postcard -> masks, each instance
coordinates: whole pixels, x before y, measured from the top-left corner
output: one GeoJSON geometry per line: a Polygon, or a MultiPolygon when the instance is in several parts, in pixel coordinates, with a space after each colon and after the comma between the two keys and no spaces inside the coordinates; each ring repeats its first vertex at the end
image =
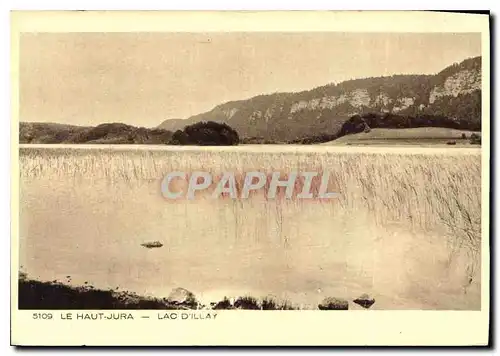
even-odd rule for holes
{"type": "Polygon", "coordinates": [[[367,346],[482,346],[489,344],[490,278],[489,178],[490,124],[490,39],[488,14],[405,11],[177,11],[45,11],[12,11],[12,162],[11,341],[12,345],[165,346],[367,346]]]}

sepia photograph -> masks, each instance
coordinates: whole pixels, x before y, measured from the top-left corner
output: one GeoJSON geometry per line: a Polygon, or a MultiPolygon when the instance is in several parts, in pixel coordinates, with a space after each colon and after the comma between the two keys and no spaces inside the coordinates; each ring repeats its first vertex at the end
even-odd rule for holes
{"type": "MultiPolygon", "coordinates": [[[[13,233],[13,283],[16,287],[13,308],[45,323],[61,319],[86,320],[125,320],[142,318],[135,311],[150,312],[153,319],[213,319],[250,310],[255,318],[292,312],[312,312],[325,318],[375,315],[381,311],[447,311],[488,312],[489,259],[488,203],[489,127],[489,50],[488,15],[455,15],[480,18],[485,25],[456,30],[400,31],[320,27],[313,30],[270,30],[253,20],[254,30],[198,28],[178,30],[80,30],[18,30],[14,80],[17,91],[17,108],[13,118],[17,189],[12,198],[17,204],[17,226],[13,233]]],[[[91,25],[90,14],[81,13],[76,20],[91,25]]],[[[369,13],[374,22],[383,21],[383,13],[369,13]]],[[[363,21],[363,14],[351,13],[352,20],[363,21]]],[[[428,13],[424,15],[445,17],[453,14],[428,13]]]]}

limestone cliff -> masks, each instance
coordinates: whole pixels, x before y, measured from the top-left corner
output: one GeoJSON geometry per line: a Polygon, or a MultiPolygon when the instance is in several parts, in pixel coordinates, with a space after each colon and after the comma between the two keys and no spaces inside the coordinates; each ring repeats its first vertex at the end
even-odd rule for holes
{"type": "Polygon", "coordinates": [[[481,109],[481,57],[475,57],[450,66],[435,75],[399,75],[351,80],[337,84],[331,84],[306,91],[294,93],[277,93],[259,96],[246,100],[230,102],[219,105],[212,110],[189,118],[185,120],[166,121],[158,127],[171,130],[182,129],[185,125],[200,121],[210,121],[225,122],[238,131],[241,137],[260,137],[266,139],[285,141],[322,133],[335,133],[349,117],[357,114],[376,113],[389,113],[414,116],[423,115],[440,115],[470,122],[480,127],[481,109]]]}

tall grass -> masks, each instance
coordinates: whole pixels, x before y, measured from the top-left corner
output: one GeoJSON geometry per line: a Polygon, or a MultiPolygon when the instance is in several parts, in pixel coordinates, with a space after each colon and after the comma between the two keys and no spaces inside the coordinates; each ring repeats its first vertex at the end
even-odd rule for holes
{"type": "Polygon", "coordinates": [[[273,234],[286,245],[294,230],[293,221],[287,220],[287,211],[300,211],[307,204],[316,204],[324,210],[327,216],[344,215],[369,217],[372,223],[382,227],[394,223],[403,224],[408,231],[433,232],[448,240],[453,254],[463,250],[471,256],[467,269],[469,285],[476,274],[480,255],[481,223],[481,162],[479,152],[470,154],[452,154],[360,153],[324,152],[314,151],[298,153],[294,152],[225,151],[215,152],[208,151],[134,150],[127,151],[108,149],[90,150],[66,149],[20,148],[20,180],[81,181],[104,181],[111,185],[126,184],[133,186],[157,182],[158,186],[166,173],[173,171],[207,171],[215,175],[227,170],[241,175],[249,171],[330,171],[330,184],[339,191],[340,196],[330,201],[319,201],[311,202],[295,200],[275,201],[265,201],[260,207],[263,221],[272,221],[261,226],[247,226],[245,217],[253,200],[231,201],[223,213],[232,215],[235,222],[233,230],[235,237],[248,235],[257,230],[273,225],[270,231],[260,231],[259,234],[273,234]]]}

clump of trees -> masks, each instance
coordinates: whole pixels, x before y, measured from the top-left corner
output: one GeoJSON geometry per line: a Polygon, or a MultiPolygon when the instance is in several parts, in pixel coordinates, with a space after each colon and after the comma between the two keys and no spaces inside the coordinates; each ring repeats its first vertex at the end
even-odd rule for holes
{"type": "Polygon", "coordinates": [[[288,142],[288,143],[293,144],[314,144],[328,142],[334,140],[338,138],[338,134],[333,134],[323,133],[317,135],[295,139],[288,142]]]}
{"type": "Polygon", "coordinates": [[[178,145],[189,145],[212,146],[227,146],[238,145],[240,141],[237,131],[225,123],[219,123],[212,121],[205,122],[205,120],[197,123],[187,126],[182,130],[177,130],[172,137],[171,144],[178,145]]]}
{"type": "MultiPolygon", "coordinates": [[[[368,113],[361,115],[354,115],[344,122],[337,133],[320,133],[287,141],[287,143],[294,144],[313,144],[331,141],[347,135],[359,133],[363,132],[368,133],[374,128],[402,129],[403,128],[434,127],[452,128],[459,130],[468,130],[481,131],[481,123],[464,119],[451,118],[444,116],[423,114],[415,116],[398,115],[389,113],[368,113]]],[[[481,144],[481,136],[476,134],[472,134],[469,141],[473,144],[481,144]]],[[[466,138],[465,133],[462,138],[466,138]]]]}
{"type": "Polygon", "coordinates": [[[476,90],[470,93],[460,94],[457,97],[449,96],[438,97],[433,104],[424,110],[424,113],[439,116],[459,118],[463,121],[467,122],[476,127],[480,127],[481,125],[482,100],[481,95],[482,95],[480,90],[476,90]]]}
{"type": "Polygon", "coordinates": [[[19,138],[20,143],[63,144],[78,144],[82,143],[91,144],[164,144],[169,143],[172,135],[171,131],[160,129],[150,129],[142,127],[136,127],[121,123],[106,123],[93,127],[76,126],[60,124],[46,123],[20,123],[19,138]]]}
{"type": "Polygon", "coordinates": [[[473,133],[472,135],[471,133],[470,139],[470,143],[472,144],[476,144],[481,145],[481,136],[477,134],[473,133]]]}

